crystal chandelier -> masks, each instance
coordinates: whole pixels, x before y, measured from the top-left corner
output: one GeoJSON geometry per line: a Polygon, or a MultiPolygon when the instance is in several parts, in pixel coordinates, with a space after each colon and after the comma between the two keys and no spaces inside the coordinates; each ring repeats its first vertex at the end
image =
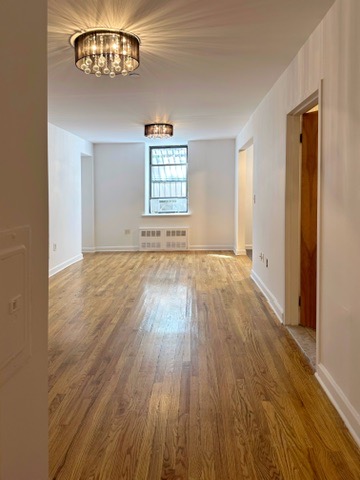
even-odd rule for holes
{"type": "Polygon", "coordinates": [[[145,125],[145,136],[152,139],[162,139],[171,137],[173,134],[173,125],[164,123],[155,123],[153,124],[149,124],[145,125]]]}
{"type": "Polygon", "coordinates": [[[139,50],[140,40],[136,35],[119,30],[107,29],[93,29],[83,32],[75,33],[69,41],[75,50],[75,65],[86,74],[95,74],[96,77],[107,75],[112,78],[119,74],[125,76],[134,71],[139,65],[139,50]]]}

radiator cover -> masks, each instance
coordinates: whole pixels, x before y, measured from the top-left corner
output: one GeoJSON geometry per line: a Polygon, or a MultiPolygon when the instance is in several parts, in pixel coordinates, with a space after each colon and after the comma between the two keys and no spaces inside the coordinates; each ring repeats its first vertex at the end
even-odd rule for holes
{"type": "Polygon", "coordinates": [[[158,228],[139,228],[139,251],[171,251],[188,250],[188,243],[189,231],[188,227],[162,227],[158,228]]]}

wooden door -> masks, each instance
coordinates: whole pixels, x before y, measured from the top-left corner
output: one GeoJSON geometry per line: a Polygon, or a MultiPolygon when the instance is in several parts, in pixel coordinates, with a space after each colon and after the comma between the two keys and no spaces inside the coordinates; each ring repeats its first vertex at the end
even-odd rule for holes
{"type": "Polygon", "coordinates": [[[318,147],[318,111],[303,114],[302,137],[302,155],[301,178],[301,248],[300,256],[301,260],[300,273],[300,325],[316,329],[316,312],[317,244],[317,203],[318,147]]]}

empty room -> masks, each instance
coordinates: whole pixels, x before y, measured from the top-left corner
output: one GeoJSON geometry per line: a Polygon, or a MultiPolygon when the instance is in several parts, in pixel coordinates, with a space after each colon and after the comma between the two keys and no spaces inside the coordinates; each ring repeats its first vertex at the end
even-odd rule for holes
{"type": "Polygon", "coordinates": [[[1,3],[2,72],[1,76],[0,247],[0,480],[242,480],[292,479],[356,480],[360,478],[360,254],[360,166],[360,98],[359,94],[360,2],[356,0],[199,0],[117,0],[34,0],[1,3]]]}

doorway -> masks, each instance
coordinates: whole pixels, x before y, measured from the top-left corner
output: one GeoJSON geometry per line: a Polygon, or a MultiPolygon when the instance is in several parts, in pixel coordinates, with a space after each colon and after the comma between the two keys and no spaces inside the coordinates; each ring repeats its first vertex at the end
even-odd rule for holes
{"type": "Polygon", "coordinates": [[[299,308],[299,325],[316,330],[316,307],[317,287],[316,283],[317,273],[317,195],[318,165],[318,108],[317,106],[308,112],[302,115],[301,149],[300,204],[300,285],[299,308]]]}
{"type": "Polygon", "coordinates": [[[316,338],[318,334],[318,269],[319,257],[318,253],[319,223],[319,178],[318,174],[320,157],[319,122],[321,109],[319,109],[319,92],[315,92],[309,99],[288,115],[287,120],[286,198],[285,207],[285,303],[284,322],[314,368],[316,367],[316,338]]]}
{"type": "Polygon", "coordinates": [[[251,146],[245,150],[246,156],[246,167],[245,198],[245,248],[247,256],[248,256],[252,262],[253,242],[253,166],[254,148],[252,144],[251,146]]]}
{"type": "Polygon", "coordinates": [[[95,252],[95,239],[94,216],[95,207],[94,202],[94,158],[83,154],[81,156],[81,212],[82,234],[82,253],[91,252],[95,252]]]}
{"type": "Polygon", "coordinates": [[[252,262],[253,246],[253,206],[254,200],[253,185],[254,146],[251,139],[239,152],[238,161],[238,200],[236,222],[237,227],[236,230],[236,253],[239,255],[247,255],[252,262]]]}

